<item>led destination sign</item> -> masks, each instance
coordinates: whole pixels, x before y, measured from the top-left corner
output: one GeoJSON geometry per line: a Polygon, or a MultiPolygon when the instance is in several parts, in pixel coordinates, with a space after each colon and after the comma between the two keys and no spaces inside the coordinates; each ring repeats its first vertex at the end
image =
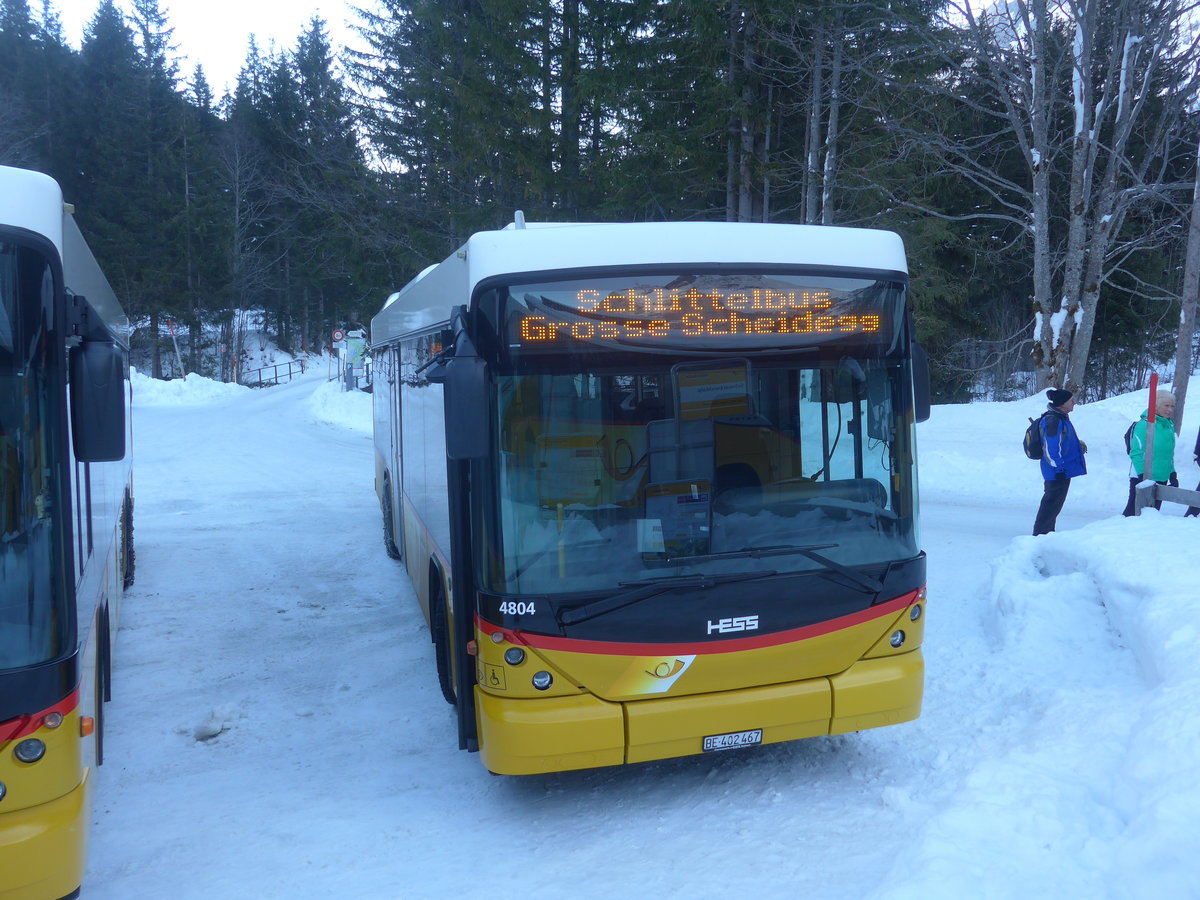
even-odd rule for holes
{"type": "Polygon", "coordinates": [[[511,344],[527,348],[561,348],[575,342],[644,342],[680,345],[692,342],[765,343],[767,338],[783,338],[789,342],[826,341],[840,337],[874,342],[889,341],[898,291],[890,286],[868,292],[865,298],[856,289],[877,284],[872,281],[827,279],[823,282],[845,281],[845,287],[780,285],[775,277],[769,287],[753,284],[764,279],[743,278],[740,285],[637,286],[578,283],[511,288],[508,322],[511,344]]]}

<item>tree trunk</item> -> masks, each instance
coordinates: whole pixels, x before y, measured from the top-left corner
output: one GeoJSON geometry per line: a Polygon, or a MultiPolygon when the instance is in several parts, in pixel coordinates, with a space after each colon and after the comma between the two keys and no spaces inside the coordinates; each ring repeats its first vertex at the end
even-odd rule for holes
{"type": "Polygon", "coordinates": [[[837,143],[839,132],[839,124],[843,54],[840,27],[841,12],[839,10],[839,33],[835,36],[830,61],[830,87],[825,134],[823,170],[821,182],[821,224],[830,225],[834,224],[833,213],[832,192],[836,180],[837,160],[837,143]]]}
{"type": "Polygon", "coordinates": [[[564,0],[562,11],[561,81],[560,85],[562,108],[560,161],[563,185],[562,204],[572,217],[576,217],[578,201],[580,117],[578,84],[580,75],[579,42],[579,0],[564,0]]]}
{"type": "Polygon", "coordinates": [[[156,379],[163,379],[163,374],[160,347],[160,315],[158,310],[151,310],[149,328],[152,342],[152,377],[156,379]]]}
{"type": "Polygon", "coordinates": [[[1049,143],[1050,91],[1047,83],[1045,59],[1046,33],[1049,23],[1045,0],[1032,0],[1033,32],[1030,39],[1032,69],[1030,83],[1031,99],[1029,112],[1030,146],[1027,152],[1027,162],[1031,171],[1032,202],[1030,210],[1033,235],[1033,297],[1036,326],[1034,358],[1040,388],[1048,386],[1055,368],[1061,324],[1054,315],[1051,278],[1052,266],[1050,232],[1050,174],[1049,143]]]}
{"type": "MultiPolygon", "coordinates": [[[[738,219],[737,191],[738,179],[738,132],[740,119],[735,110],[730,109],[726,149],[726,220],[732,222],[738,219]]],[[[729,10],[728,41],[728,63],[724,78],[732,98],[739,55],[738,47],[742,29],[742,12],[738,3],[732,3],[729,10]]]]}
{"type": "Polygon", "coordinates": [[[1183,419],[1185,403],[1192,365],[1192,350],[1196,327],[1197,302],[1200,291],[1200,165],[1198,163],[1191,210],[1181,300],[1181,311],[1177,340],[1173,388],[1176,399],[1175,427],[1178,434],[1183,419]]]}
{"type": "Polygon", "coordinates": [[[804,223],[814,224],[820,221],[820,205],[821,187],[820,178],[821,124],[824,90],[824,55],[825,35],[824,26],[818,26],[814,32],[812,66],[808,112],[808,128],[806,144],[804,223]]]}
{"type": "Polygon", "coordinates": [[[751,76],[755,61],[752,46],[754,23],[748,15],[745,20],[742,38],[742,69],[741,114],[738,176],[738,222],[751,222],[754,218],[753,173],[752,168],[755,146],[754,111],[756,99],[751,76]]]}

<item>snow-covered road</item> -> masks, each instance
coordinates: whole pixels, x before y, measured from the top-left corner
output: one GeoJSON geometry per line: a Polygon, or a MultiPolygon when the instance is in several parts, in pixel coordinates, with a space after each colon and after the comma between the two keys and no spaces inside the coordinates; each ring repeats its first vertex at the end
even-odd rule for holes
{"type": "MultiPolygon", "coordinates": [[[[1042,400],[938,408],[920,428],[923,530],[930,587],[925,714],[910,725],[728,754],[549,776],[495,779],[457,745],[454,721],[437,688],[431,644],[402,568],[383,554],[372,476],[369,396],[341,393],[316,374],[287,386],[256,392],[207,382],[135,382],[137,581],[121,612],[103,766],[98,776],[86,895],[90,900],[254,898],[597,897],[812,897],[1180,898],[1200,896],[1200,552],[1200,522],[1170,510],[1129,521],[1114,515],[1125,501],[1121,433],[1145,400],[1133,395],[1078,409],[1073,418],[1089,445],[1091,474],[1074,486],[1056,536],[1027,538],[1040,489],[1036,466],[1019,454],[1020,432],[1042,400]]],[[[1185,483],[1197,473],[1182,449],[1177,458],[1185,483]]]]}

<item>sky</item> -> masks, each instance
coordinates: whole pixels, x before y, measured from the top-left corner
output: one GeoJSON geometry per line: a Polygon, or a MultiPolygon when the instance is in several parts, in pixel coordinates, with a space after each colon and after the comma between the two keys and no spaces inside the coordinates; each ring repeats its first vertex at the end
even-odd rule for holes
{"type": "MultiPolygon", "coordinates": [[[[86,893],[88,900],[254,898],[381,900],[408,898],[775,898],[818,900],[1195,899],[1200,876],[1200,521],[1171,506],[1126,520],[1125,426],[1145,408],[1145,391],[1077,407],[1071,416],[1088,447],[1089,473],[1073,482],[1056,534],[1029,537],[1042,485],[1037,463],[1022,456],[1020,436],[1045,399],[936,407],[918,432],[923,547],[928,555],[925,699],[920,719],[890,728],[633,766],[517,778],[489,776],[475,755],[458,751],[455,721],[437,686],[432,644],[402,566],[385,555],[373,477],[370,397],[326,381],[336,367],[320,360],[292,384],[257,391],[190,376],[185,383],[134,376],[136,582],[122,601],[114,651],[113,700],[105,709],[105,765],[97,772],[86,893]]],[[[1175,461],[1185,487],[1200,477],[1190,453],[1199,417],[1185,422],[1175,461]]],[[[268,348],[254,365],[283,360],[268,348]]]]}
{"type": "MultiPolygon", "coordinates": [[[[355,38],[347,23],[358,23],[358,17],[352,13],[351,5],[371,8],[370,0],[353,4],[338,0],[160,0],[160,6],[174,30],[174,42],[180,57],[180,75],[186,80],[190,78],[197,63],[201,63],[215,95],[220,98],[226,87],[231,90],[246,58],[250,35],[255,35],[260,48],[266,53],[273,41],[276,49],[293,49],[300,33],[306,29],[314,13],[326,20],[328,35],[336,53],[355,38]]],[[[85,28],[92,18],[99,0],[51,0],[61,16],[68,42],[78,49],[85,28]]],[[[127,14],[134,9],[131,0],[118,0],[117,6],[127,14]]],[[[39,0],[30,0],[31,9],[37,14],[39,0]]]]}

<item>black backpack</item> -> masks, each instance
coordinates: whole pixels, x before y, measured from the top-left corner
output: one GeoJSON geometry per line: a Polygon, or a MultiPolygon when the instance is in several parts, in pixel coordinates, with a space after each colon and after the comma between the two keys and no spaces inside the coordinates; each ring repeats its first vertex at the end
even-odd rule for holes
{"type": "Polygon", "coordinates": [[[1124,435],[1124,442],[1127,455],[1130,453],[1132,432],[1137,422],[1131,423],[1124,435]]]}
{"type": "Polygon", "coordinates": [[[1025,454],[1029,459],[1038,460],[1042,458],[1043,452],[1043,441],[1041,427],[1041,422],[1045,414],[1037,419],[1029,418],[1030,423],[1025,432],[1023,440],[1023,449],[1025,454]]]}

